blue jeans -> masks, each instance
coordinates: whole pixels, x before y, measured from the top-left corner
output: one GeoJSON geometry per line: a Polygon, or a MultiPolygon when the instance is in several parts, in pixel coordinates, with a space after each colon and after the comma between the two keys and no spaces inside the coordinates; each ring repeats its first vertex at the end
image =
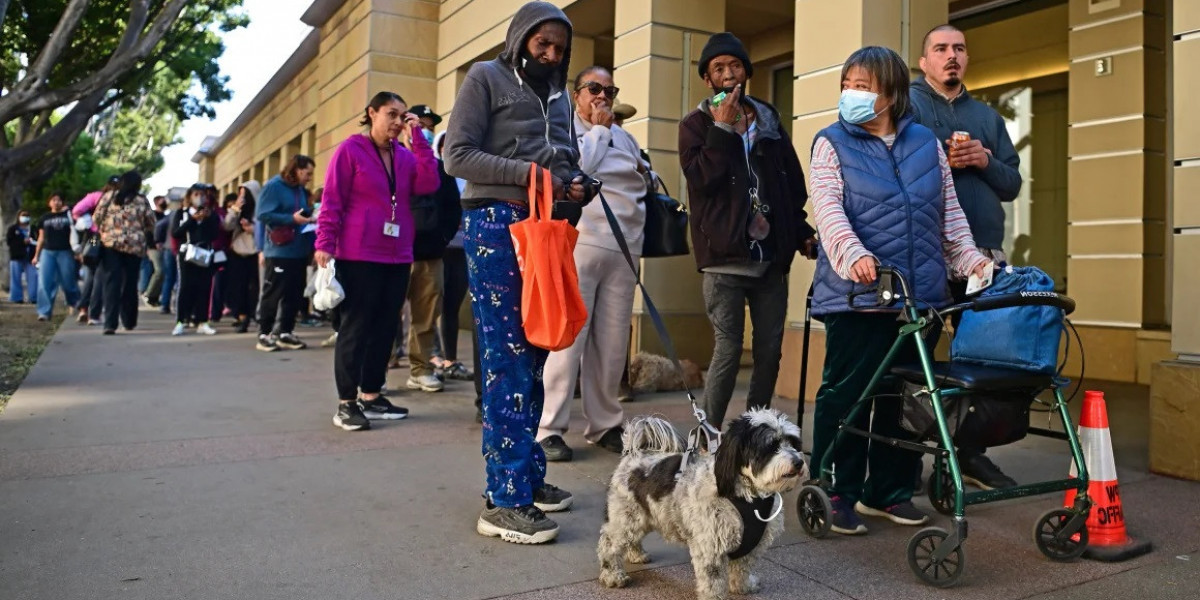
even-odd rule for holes
{"type": "Polygon", "coordinates": [[[161,250],[161,263],[163,274],[160,302],[161,309],[170,311],[171,307],[171,299],[178,280],[178,266],[176,254],[169,245],[161,250]]]}
{"type": "Polygon", "coordinates": [[[30,303],[36,301],[37,295],[37,270],[29,260],[10,260],[10,301],[16,303],[24,302],[27,290],[30,303]]]}
{"type": "Polygon", "coordinates": [[[57,294],[60,286],[64,292],[68,307],[75,308],[80,302],[80,293],[74,256],[71,250],[42,250],[40,255],[39,286],[37,297],[37,311],[40,316],[50,317],[57,294]]]}
{"type": "Polygon", "coordinates": [[[139,294],[143,293],[147,290],[150,279],[154,272],[154,264],[148,256],[141,259],[137,290],[139,294]]]}
{"type": "Polygon", "coordinates": [[[464,245],[475,326],[478,332],[481,362],[478,371],[483,378],[482,401],[483,422],[482,448],[486,463],[487,496],[494,505],[511,508],[531,504],[533,492],[543,486],[546,469],[545,455],[536,438],[544,398],[543,369],[549,352],[529,344],[524,336],[521,313],[522,282],[508,226],[527,217],[527,210],[496,201],[492,206],[465,211],[464,216],[464,245]]]}

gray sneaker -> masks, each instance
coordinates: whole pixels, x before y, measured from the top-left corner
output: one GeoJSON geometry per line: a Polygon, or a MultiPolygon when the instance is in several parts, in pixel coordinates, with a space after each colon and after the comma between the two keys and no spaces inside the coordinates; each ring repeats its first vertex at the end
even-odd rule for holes
{"type": "Polygon", "coordinates": [[[855,506],[855,511],[862,515],[885,518],[899,525],[913,526],[925,524],[930,517],[915,507],[911,501],[906,501],[881,509],[868,506],[859,500],[855,506]]]}
{"type": "Polygon", "coordinates": [[[540,544],[550,542],[558,536],[559,528],[555,522],[547,517],[542,510],[533,505],[528,505],[512,508],[494,506],[489,502],[481,513],[477,522],[477,533],[490,537],[499,537],[506,542],[522,544],[540,544]]]}
{"type": "Polygon", "coordinates": [[[557,435],[551,435],[539,442],[542,448],[548,462],[570,462],[573,457],[573,451],[565,442],[561,436],[557,435]]]}
{"type": "Polygon", "coordinates": [[[534,505],[539,509],[545,512],[558,512],[567,510],[573,504],[573,498],[572,494],[553,485],[544,483],[541,488],[533,492],[534,505]]]}

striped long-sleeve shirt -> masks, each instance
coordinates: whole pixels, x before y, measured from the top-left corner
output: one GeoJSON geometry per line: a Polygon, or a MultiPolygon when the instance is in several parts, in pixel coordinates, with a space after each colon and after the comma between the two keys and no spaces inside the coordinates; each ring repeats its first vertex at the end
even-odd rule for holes
{"type": "MultiPolygon", "coordinates": [[[[815,142],[809,173],[810,177],[809,188],[816,227],[823,247],[835,272],[842,278],[849,280],[851,266],[862,257],[875,257],[862,243],[844,211],[844,182],[838,157],[831,143],[823,136],[815,142]]],[[[976,247],[965,215],[958,201],[946,156],[939,145],[938,151],[943,183],[944,212],[943,229],[943,250],[948,269],[953,276],[966,279],[979,264],[989,260],[976,247]]],[[[883,138],[890,148],[895,136],[883,138]]]]}

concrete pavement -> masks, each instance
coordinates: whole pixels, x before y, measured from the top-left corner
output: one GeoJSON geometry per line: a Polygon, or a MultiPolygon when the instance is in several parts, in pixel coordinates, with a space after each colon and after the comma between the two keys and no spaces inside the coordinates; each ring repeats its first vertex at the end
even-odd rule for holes
{"type": "MultiPolygon", "coordinates": [[[[558,543],[540,547],[515,546],[474,534],[484,473],[470,382],[451,382],[443,394],[393,393],[394,401],[412,409],[411,420],[379,424],[369,432],[349,433],[333,428],[332,351],[316,347],[328,329],[300,330],[310,350],[269,354],[254,351],[252,335],[234,335],[226,325],[216,337],[169,337],[169,320],[147,310],[138,331],[103,337],[98,330],[66,322],[0,418],[0,597],[8,600],[86,598],[233,598],[328,599],[332,598],[561,599],[693,598],[694,583],[685,550],[651,536],[646,545],[655,562],[635,574],[632,588],[612,591],[596,584],[595,542],[603,514],[603,490],[618,457],[585,444],[578,410],[567,440],[576,450],[576,462],[550,465],[549,481],[576,493],[576,506],[556,517],[562,529],[558,543]]],[[[788,533],[759,568],[764,587],[755,598],[858,599],[919,598],[1194,598],[1200,573],[1200,485],[1147,474],[1145,389],[1103,384],[1108,393],[1127,519],[1134,534],[1154,540],[1154,553],[1126,563],[1053,563],[1036,551],[1030,536],[1036,517],[1062,500],[1053,495],[971,508],[966,575],[958,587],[940,591],[920,585],[907,569],[904,549],[914,530],[872,521],[866,537],[812,540],[801,534],[788,499],[788,533]]],[[[1020,481],[1062,476],[1068,465],[1065,443],[1029,439],[988,453],[1020,481]]],[[[660,394],[626,405],[628,411],[661,413],[685,428],[690,414],[681,394],[660,394]]],[[[408,370],[392,371],[392,387],[402,385],[408,370]]]]}

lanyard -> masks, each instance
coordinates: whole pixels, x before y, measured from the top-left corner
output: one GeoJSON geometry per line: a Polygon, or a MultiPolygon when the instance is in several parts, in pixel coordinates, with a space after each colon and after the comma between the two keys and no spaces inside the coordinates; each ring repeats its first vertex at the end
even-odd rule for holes
{"type": "Polygon", "coordinates": [[[394,157],[394,145],[393,148],[393,168],[389,171],[381,150],[372,140],[372,144],[375,148],[382,167],[388,180],[391,211],[391,222],[395,222],[396,202],[395,190],[396,186],[395,174],[394,170],[395,166],[394,157]]]}

